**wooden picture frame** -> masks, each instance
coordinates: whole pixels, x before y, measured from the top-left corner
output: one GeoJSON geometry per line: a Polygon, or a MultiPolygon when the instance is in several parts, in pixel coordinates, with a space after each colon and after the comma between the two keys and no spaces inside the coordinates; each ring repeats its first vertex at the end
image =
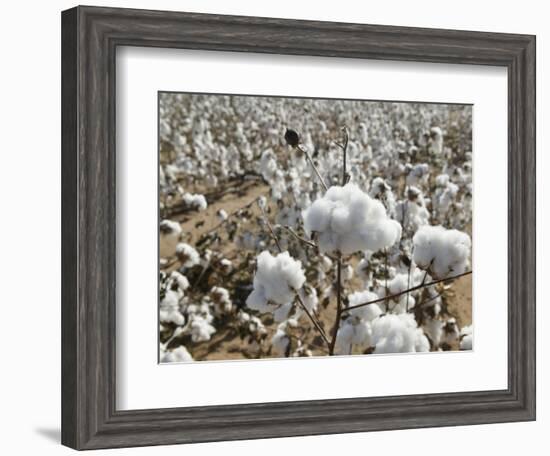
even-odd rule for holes
{"type": "Polygon", "coordinates": [[[62,12],[62,443],[76,449],[89,449],[291,436],[535,420],[535,216],[535,36],[523,35],[243,17],[92,7],[78,7],[62,12]],[[115,408],[115,284],[115,51],[118,46],[136,46],[248,52],[500,66],[508,68],[508,386],[505,390],[216,406],[120,411],[115,408]]]}

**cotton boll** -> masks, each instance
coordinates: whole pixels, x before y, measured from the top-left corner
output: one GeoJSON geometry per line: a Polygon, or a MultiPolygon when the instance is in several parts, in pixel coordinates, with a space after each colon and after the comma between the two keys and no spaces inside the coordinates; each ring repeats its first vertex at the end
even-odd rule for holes
{"type": "Polygon", "coordinates": [[[442,343],[448,345],[452,344],[458,340],[460,332],[455,318],[449,318],[443,326],[442,329],[442,343]]]}
{"type": "Polygon", "coordinates": [[[440,226],[423,226],[416,233],[413,238],[414,247],[413,254],[413,259],[420,268],[429,269],[430,273],[437,278],[443,278],[465,272],[469,266],[469,260],[471,249],[471,240],[468,234],[455,230],[447,230],[440,226]]]}
{"type": "MultiPolygon", "coordinates": [[[[370,322],[383,313],[378,303],[374,303],[348,311],[349,314],[360,319],[370,322]]],[[[348,296],[349,306],[351,307],[380,299],[379,298],[379,294],[367,290],[359,292],[354,292],[348,296]]]]}
{"type": "Polygon", "coordinates": [[[301,298],[304,305],[309,312],[313,312],[317,311],[319,301],[316,289],[312,287],[306,286],[299,291],[299,293],[301,298]]]}
{"type": "Polygon", "coordinates": [[[429,176],[429,165],[425,163],[421,163],[423,164],[418,164],[413,167],[407,176],[406,181],[407,186],[422,186],[426,184],[428,180],[429,176]]]}
{"type": "Polygon", "coordinates": [[[176,247],[179,241],[182,230],[179,223],[171,220],[163,220],[160,224],[159,251],[159,256],[162,258],[168,258],[174,255],[176,251],[176,247]]]}
{"type": "Polygon", "coordinates": [[[430,350],[430,344],[428,339],[425,334],[424,334],[420,328],[416,329],[415,350],[417,352],[429,352],[430,350]]]}
{"type": "Polygon", "coordinates": [[[362,350],[371,346],[371,342],[372,328],[370,323],[352,317],[341,322],[337,336],[335,347],[335,353],[342,355],[352,353],[353,347],[357,347],[362,350]]]}
{"type": "Polygon", "coordinates": [[[369,267],[369,262],[367,259],[363,258],[359,262],[356,267],[356,273],[359,278],[365,283],[367,283],[371,280],[372,274],[369,267]]]}
{"type": "Polygon", "coordinates": [[[341,275],[342,281],[348,281],[352,279],[354,271],[352,266],[350,265],[348,265],[343,268],[342,267],[341,275]]]}
{"type": "Polygon", "coordinates": [[[200,257],[197,251],[193,247],[188,244],[184,243],[178,243],[176,249],[176,255],[178,259],[185,268],[190,268],[200,263],[200,257]]]}
{"type": "Polygon", "coordinates": [[[460,334],[460,341],[459,346],[460,350],[472,350],[473,344],[473,329],[472,325],[468,325],[470,326],[465,326],[461,329],[460,334]]]}
{"type": "Polygon", "coordinates": [[[378,287],[377,292],[381,298],[386,296],[399,295],[388,300],[389,304],[389,310],[393,313],[403,313],[414,308],[416,304],[416,300],[412,293],[402,293],[420,283],[422,279],[419,275],[419,270],[416,268],[411,268],[411,274],[405,273],[397,273],[394,277],[387,281],[387,288],[385,281],[383,287],[382,285],[378,287]]]}
{"type": "Polygon", "coordinates": [[[177,288],[183,292],[184,291],[189,287],[189,282],[186,276],[177,271],[172,271],[170,274],[168,288],[172,287],[177,286],[177,288]]]}
{"type": "Polygon", "coordinates": [[[392,217],[395,215],[396,206],[395,197],[393,193],[390,185],[381,177],[377,177],[372,181],[369,193],[369,197],[382,201],[389,215],[392,217]]]}
{"type": "Polygon", "coordinates": [[[161,352],[161,356],[160,363],[186,362],[190,362],[194,361],[193,358],[184,345],[179,345],[181,346],[171,350],[161,352]]]}
{"type": "Polygon", "coordinates": [[[429,318],[424,320],[423,327],[424,331],[430,339],[433,345],[433,347],[437,349],[440,345],[443,334],[443,327],[444,323],[441,320],[433,318],[429,318]]]}
{"type": "Polygon", "coordinates": [[[338,330],[337,336],[335,344],[335,353],[340,355],[347,354],[351,354],[354,336],[354,325],[345,321],[341,323],[341,324],[338,330]]]}
{"type": "Polygon", "coordinates": [[[430,130],[430,137],[429,150],[431,154],[436,155],[441,155],[443,148],[443,133],[440,127],[432,127],[430,130]]]}
{"type": "Polygon", "coordinates": [[[303,213],[304,227],[308,233],[315,232],[319,235],[318,243],[321,253],[330,252],[340,252],[344,254],[349,254],[363,250],[375,251],[392,245],[401,237],[401,225],[387,216],[385,208],[380,201],[373,199],[359,189],[355,184],[350,183],[342,187],[333,185],[322,198],[318,199],[303,213]]]}
{"type": "Polygon", "coordinates": [[[197,210],[202,211],[207,208],[207,202],[205,196],[200,194],[196,194],[184,193],[182,199],[186,205],[197,210]]]}
{"type": "Polygon", "coordinates": [[[268,182],[272,180],[277,170],[277,164],[274,153],[271,149],[267,149],[262,153],[260,161],[260,172],[264,178],[268,182]]]}
{"type": "Polygon", "coordinates": [[[331,214],[334,204],[326,199],[322,198],[315,201],[303,214],[306,230],[314,232],[322,233],[329,230],[329,225],[331,221],[331,214]]]}
{"type": "Polygon", "coordinates": [[[333,264],[332,260],[327,256],[326,255],[322,255],[321,258],[321,266],[324,272],[327,272],[332,268],[333,264]]]}
{"type": "Polygon", "coordinates": [[[305,275],[301,266],[301,262],[293,259],[287,252],[280,253],[276,256],[272,256],[268,251],[262,251],[257,258],[257,268],[253,283],[254,289],[247,299],[246,303],[249,308],[265,313],[270,311],[275,312],[281,306],[290,304],[294,301],[295,293],[305,284],[305,275]]]}
{"type": "Polygon", "coordinates": [[[427,210],[426,205],[427,200],[420,189],[413,186],[411,186],[406,189],[406,199],[397,203],[395,214],[395,219],[403,225],[406,230],[415,231],[420,227],[429,223],[430,217],[430,212],[427,210]]]}
{"type": "Polygon", "coordinates": [[[295,357],[309,357],[313,356],[313,352],[307,348],[307,346],[302,344],[302,343],[299,339],[297,342],[297,347],[295,351],[293,352],[292,356],[295,357]]]}
{"type": "Polygon", "coordinates": [[[224,221],[227,220],[228,216],[227,212],[223,209],[219,209],[216,214],[218,218],[220,221],[224,221]]]}
{"type": "Polygon", "coordinates": [[[161,300],[159,306],[159,318],[160,322],[165,323],[173,323],[180,326],[184,325],[185,319],[183,315],[179,309],[179,301],[180,297],[176,291],[169,289],[165,291],[164,297],[161,300]]]}
{"type": "Polygon", "coordinates": [[[220,269],[223,274],[229,274],[233,269],[233,264],[230,260],[226,258],[222,258],[219,262],[219,267],[220,269]]]}
{"type": "Polygon", "coordinates": [[[202,342],[209,341],[216,330],[210,323],[207,318],[197,314],[193,314],[189,323],[189,329],[191,336],[193,342],[202,342]]]}
{"type": "Polygon", "coordinates": [[[233,305],[228,290],[222,287],[213,287],[210,292],[210,297],[215,307],[218,314],[226,314],[231,312],[233,305]]]}
{"type": "Polygon", "coordinates": [[[437,187],[434,193],[433,202],[432,204],[437,214],[440,221],[444,221],[450,210],[452,206],[456,201],[457,196],[459,189],[457,185],[447,180],[446,184],[437,187]]]}
{"type": "Polygon", "coordinates": [[[286,325],[287,324],[283,323],[278,326],[277,330],[273,336],[271,340],[272,350],[276,355],[281,356],[287,356],[287,353],[290,342],[290,339],[286,333],[286,325]]]}
{"type": "Polygon", "coordinates": [[[273,312],[273,317],[276,322],[280,322],[287,319],[293,307],[293,303],[289,302],[278,306],[273,312]]]}
{"type": "Polygon", "coordinates": [[[267,206],[267,200],[265,196],[261,196],[257,198],[258,205],[261,209],[266,210],[267,206]]]}
{"type": "Polygon", "coordinates": [[[411,314],[403,314],[397,315],[387,314],[375,319],[372,323],[372,342],[375,347],[374,353],[400,353],[415,352],[419,350],[426,351],[426,341],[421,337],[424,337],[422,330],[418,328],[416,322],[411,314]]]}

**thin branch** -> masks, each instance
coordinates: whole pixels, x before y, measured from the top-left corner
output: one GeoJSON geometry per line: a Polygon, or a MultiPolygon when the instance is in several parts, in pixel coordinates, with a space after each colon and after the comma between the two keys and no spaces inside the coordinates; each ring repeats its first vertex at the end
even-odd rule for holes
{"type": "Polygon", "coordinates": [[[321,175],[314,163],[311,157],[307,151],[302,145],[298,144],[296,147],[303,153],[304,153],[310,164],[317,176],[325,191],[329,190],[321,175]]]}
{"type": "Polygon", "coordinates": [[[422,288],[434,285],[439,283],[456,279],[467,275],[472,274],[472,271],[468,271],[454,276],[436,280],[428,283],[418,285],[398,293],[381,298],[371,301],[362,303],[352,306],[345,308],[344,311],[348,311],[352,310],[372,304],[377,303],[396,298],[406,293],[412,292],[422,288]]]}
{"type": "Polygon", "coordinates": [[[343,153],[343,166],[342,181],[342,185],[346,184],[348,180],[347,165],[347,149],[349,141],[349,136],[348,131],[346,126],[343,126],[342,129],[344,138],[343,143],[341,143],[334,141],[335,144],[342,149],[343,153]]]}
{"type": "Polygon", "coordinates": [[[334,324],[332,331],[332,338],[330,344],[329,351],[329,355],[333,355],[338,331],[340,324],[341,315],[343,310],[342,308],[341,291],[341,270],[342,266],[341,255],[339,252],[337,262],[337,303],[336,316],[334,324]]]}
{"type": "MultiPolygon", "coordinates": [[[[342,302],[342,285],[341,281],[342,259],[342,254],[338,251],[337,260],[337,309],[330,347],[329,355],[333,355],[343,309],[342,302]]],[[[347,149],[349,138],[347,129],[344,125],[342,129],[344,136],[344,141],[341,147],[343,154],[342,187],[346,184],[348,179],[347,168],[347,149]]]]}
{"type": "Polygon", "coordinates": [[[222,226],[228,222],[231,218],[237,215],[244,210],[249,208],[250,207],[257,201],[259,197],[256,197],[244,205],[228,214],[227,218],[223,220],[209,230],[205,232],[201,235],[201,238],[216,231],[217,230],[222,226]]]}
{"type": "Polygon", "coordinates": [[[258,204],[259,207],[262,213],[264,220],[264,221],[268,227],[272,237],[275,242],[278,249],[281,254],[283,251],[278,238],[275,233],[271,224],[262,206],[258,204]]]}
{"type": "MultiPolygon", "coordinates": [[[[330,346],[330,343],[324,331],[320,325],[309,311],[305,305],[302,299],[297,292],[296,297],[302,308],[305,312],[328,346],[330,346]]],[[[264,220],[275,242],[280,253],[284,252],[283,251],[279,241],[270,222],[265,212],[261,206],[259,206],[261,210],[264,220]]]]}
{"type": "Polygon", "coordinates": [[[331,343],[330,342],[327,337],[323,329],[314,317],[307,308],[300,295],[296,293],[296,297],[300,305],[316,328],[327,345],[329,348],[331,343]]]}
{"type": "Polygon", "coordinates": [[[290,233],[299,241],[311,247],[318,249],[318,247],[315,243],[304,238],[298,235],[290,226],[285,225],[281,227],[285,228],[289,233],[290,233]]]}
{"type": "Polygon", "coordinates": [[[427,267],[421,283],[422,286],[425,282],[428,275],[428,273],[435,259],[436,258],[432,258],[432,259],[427,267]]]}
{"type": "MultiPolygon", "coordinates": [[[[407,286],[408,289],[410,286],[411,267],[412,263],[412,259],[408,259],[409,263],[408,267],[407,286]]],[[[407,292],[406,307],[406,312],[408,312],[409,308],[409,292],[407,292]]]]}

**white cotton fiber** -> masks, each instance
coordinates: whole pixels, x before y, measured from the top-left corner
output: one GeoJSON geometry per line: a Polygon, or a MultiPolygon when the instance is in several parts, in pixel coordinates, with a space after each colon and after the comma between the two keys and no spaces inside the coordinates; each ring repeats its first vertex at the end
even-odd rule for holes
{"type": "Polygon", "coordinates": [[[303,214],[305,230],[310,234],[314,232],[318,233],[318,242],[321,253],[339,251],[344,254],[349,254],[359,251],[367,250],[374,251],[393,245],[401,236],[401,227],[399,223],[389,218],[383,205],[380,201],[373,199],[359,189],[355,184],[349,183],[343,187],[337,186],[331,187],[322,198],[316,200],[303,214]]]}
{"type": "Polygon", "coordinates": [[[188,244],[184,243],[178,243],[176,249],[176,255],[178,259],[185,268],[190,268],[200,263],[200,257],[197,251],[193,247],[188,244]]]}
{"type": "Polygon", "coordinates": [[[430,171],[429,165],[425,163],[421,163],[414,166],[411,170],[407,176],[406,181],[407,186],[420,186],[424,184],[428,181],[429,175],[429,169],[430,171]]]}
{"type": "MultiPolygon", "coordinates": [[[[378,303],[374,303],[348,311],[353,316],[359,318],[365,321],[370,322],[383,313],[378,303]]],[[[379,296],[375,293],[367,290],[359,292],[354,292],[348,296],[349,305],[350,307],[372,301],[378,300],[379,296]]]]}
{"type": "Polygon", "coordinates": [[[217,330],[210,324],[209,319],[201,315],[197,314],[190,315],[189,329],[191,336],[193,342],[202,342],[209,341],[211,337],[217,330]]]}
{"type": "Polygon", "coordinates": [[[181,326],[185,323],[185,319],[183,315],[179,309],[179,296],[177,291],[169,289],[166,292],[163,298],[160,302],[159,309],[159,318],[160,322],[165,323],[173,323],[177,325],[181,326]]]}
{"type": "Polygon", "coordinates": [[[203,194],[198,194],[184,193],[182,197],[185,204],[190,207],[196,209],[200,211],[207,209],[207,203],[206,199],[203,194]]]}
{"type": "Polygon", "coordinates": [[[174,349],[167,351],[161,351],[161,356],[160,363],[185,362],[189,362],[194,361],[191,355],[188,351],[185,346],[182,345],[174,349]]]}
{"type": "Polygon", "coordinates": [[[431,275],[437,278],[443,278],[465,272],[469,266],[469,261],[471,250],[471,240],[468,234],[455,230],[448,230],[440,226],[423,226],[416,233],[413,238],[414,247],[413,254],[413,259],[418,266],[424,269],[429,268],[431,275]]]}
{"type": "Polygon", "coordinates": [[[174,255],[176,251],[176,247],[179,241],[180,236],[182,231],[181,227],[179,223],[171,220],[164,220],[160,222],[159,250],[159,254],[160,258],[168,258],[174,255]]]}
{"type": "Polygon", "coordinates": [[[280,253],[276,256],[272,256],[268,251],[262,251],[257,258],[257,270],[254,279],[254,289],[247,299],[246,303],[249,308],[263,312],[274,312],[281,306],[285,307],[276,315],[280,318],[287,309],[290,310],[289,304],[292,305],[296,292],[305,284],[305,276],[300,261],[295,260],[286,252],[280,253]]]}
{"type": "Polygon", "coordinates": [[[287,351],[290,340],[286,333],[286,326],[283,322],[278,328],[271,340],[272,348],[273,353],[279,356],[285,356],[287,351]]]}
{"type": "Polygon", "coordinates": [[[473,327],[474,326],[470,325],[469,326],[465,326],[461,329],[460,334],[460,341],[459,346],[460,350],[472,350],[473,342],[473,327]]]}
{"type": "Polygon", "coordinates": [[[375,349],[374,353],[402,353],[422,351],[429,351],[429,343],[422,330],[418,326],[412,314],[405,313],[397,315],[387,314],[381,316],[372,322],[372,334],[371,339],[375,349]]]}

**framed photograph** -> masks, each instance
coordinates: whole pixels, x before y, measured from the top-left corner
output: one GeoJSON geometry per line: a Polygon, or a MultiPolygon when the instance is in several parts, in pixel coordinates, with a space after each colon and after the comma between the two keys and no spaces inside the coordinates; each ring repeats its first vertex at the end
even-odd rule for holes
{"type": "Polygon", "coordinates": [[[62,443],[76,450],[535,420],[535,36],[94,7],[78,7],[62,12],[62,443]]]}

